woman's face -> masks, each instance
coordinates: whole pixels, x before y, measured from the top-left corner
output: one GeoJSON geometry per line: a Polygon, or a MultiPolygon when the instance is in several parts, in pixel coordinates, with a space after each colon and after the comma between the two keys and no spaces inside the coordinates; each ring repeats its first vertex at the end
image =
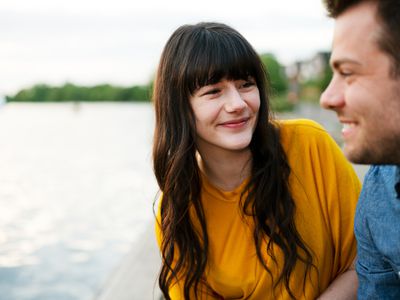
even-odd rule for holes
{"type": "Polygon", "coordinates": [[[247,150],[251,141],[256,126],[260,102],[260,97],[258,88],[254,79],[250,78],[246,80],[228,80],[224,79],[217,83],[204,86],[196,90],[189,100],[196,119],[197,147],[201,154],[211,154],[221,150],[230,151],[236,151],[247,150]]]}

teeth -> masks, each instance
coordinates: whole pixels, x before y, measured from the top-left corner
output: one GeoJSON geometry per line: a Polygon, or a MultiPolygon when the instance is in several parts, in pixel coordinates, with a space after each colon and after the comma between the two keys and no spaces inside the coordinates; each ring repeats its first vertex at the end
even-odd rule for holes
{"type": "Polygon", "coordinates": [[[342,123],[343,126],[341,131],[343,135],[344,133],[345,135],[349,134],[351,131],[352,133],[352,128],[356,125],[353,123],[342,123]]]}
{"type": "Polygon", "coordinates": [[[344,123],[343,125],[343,129],[347,129],[355,126],[354,125],[353,123],[344,123]]]}

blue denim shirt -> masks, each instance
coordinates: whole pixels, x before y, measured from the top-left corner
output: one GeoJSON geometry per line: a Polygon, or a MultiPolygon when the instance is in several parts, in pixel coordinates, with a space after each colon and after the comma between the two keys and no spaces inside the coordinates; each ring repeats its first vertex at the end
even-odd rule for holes
{"type": "Polygon", "coordinates": [[[372,166],[365,177],[364,183],[357,206],[355,221],[355,233],[358,245],[358,256],[356,265],[356,269],[359,280],[358,299],[382,299],[386,300],[395,299],[400,299],[400,166],[387,166],[372,166]]]}

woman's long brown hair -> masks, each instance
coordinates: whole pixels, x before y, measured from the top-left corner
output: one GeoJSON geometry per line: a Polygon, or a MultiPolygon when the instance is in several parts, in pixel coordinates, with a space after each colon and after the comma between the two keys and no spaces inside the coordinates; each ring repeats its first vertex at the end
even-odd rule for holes
{"type": "Polygon", "coordinates": [[[252,168],[249,183],[246,189],[248,195],[243,202],[243,213],[252,216],[255,222],[254,239],[258,258],[267,272],[272,275],[263,257],[263,253],[276,260],[272,247],[278,246],[284,255],[284,261],[279,278],[274,279],[275,287],[282,280],[290,296],[295,298],[289,284],[289,280],[295,265],[299,261],[305,263],[304,281],[312,265],[312,255],[298,233],[294,221],[295,205],[290,193],[288,183],[290,168],[280,141],[279,129],[273,124],[269,104],[266,81],[266,73],[257,54],[249,43],[235,30],[226,25],[217,23],[201,23],[182,26],[175,31],[166,44],[161,57],[156,77],[153,94],[156,118],[153,149],[153,167],[162,195],[160,215],[162,265],[159,280],[159,285],[165,298],[170,299],[169,288],[178,281],[183,282],[185,300],[192,294],[198,297],[200,285],[202,290],[208,287],[203,277],[207,263],[208,237],[205,216],[200,198],[201,188],[200,173],[196,158],[196,130],[193,112],[189,102],[190,97],[196,89],[210,83],[215,83],[223,79],[246,79],[250,76],[254,78],[260,91],[260,103],[259,116],[250,146],[252,154],[252,168]],[[261,248],[266,237],[268,241],[266,249],[261,248]],[[193,218],[196,218],[200,228],[195,227],[193,218]]]}

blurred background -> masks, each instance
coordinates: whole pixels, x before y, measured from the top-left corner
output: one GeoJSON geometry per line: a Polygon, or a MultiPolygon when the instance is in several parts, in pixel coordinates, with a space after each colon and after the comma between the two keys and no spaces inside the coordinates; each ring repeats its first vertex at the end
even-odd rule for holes
{"type": "MultiPolygon", "coordinates": [[[[244,35],[261,55],[266,54],[283,68],[281,75],[287,80],[286,87],[296,80],[302,84],[319,86],[317,82],[323,78],[332,36],[333,21],[327,18],[321,0],[310,0],[298,1],[286,0],[276,1],[252,0],[241,3],[235,3],[226,0],[218,1],[207,0],[197,1],[172,0],[168,1],[86,0],[71,0],[67,1],[51,0],[2,0],[0,6],[0,67],[0,94],[9,101],[106,100],[147,100],[146,90],[152,81],[161,51],[167,39],[178,26],[188,23],[196,23],[202,21],[215,21],[227,23],[235,28],[244,35]],[[84,88],[96,88],[87,92],[84,88]],[[51,93],[45,88],[53,88],[51,93]]],[[[283,92],[284,86],[279,82],[278,92],[283,92]]],[[[275,67],[269,71],[276,73],[275,67]]],[[[293,86],[293,91],[297,93],[297,88],[293,86]]]]}
{"type": "Polygon", "coordinates": [[[251,0],[242,2],[205,0],[201,1],[171,0],[167,1],[81,0],[60,1],[56,0],[1,0],[0,8],[0,299],[157,299],[159,294],[154,284],[160,262],[153,235],[153,202],[157,196],[157,188],[151,169],[151,148],[153,124],[153,109],[150,101],[152,81],[160,54],[167,39],[179,25],[204,21],[226,22],[243,34],[259,53],[270,75],[273,89],[273,106],[280,118],[310,117],[320,122],[338,139],[339,126],[333,114],[319,109],[318,98],[331,76],[328,64],[333,22],[325,16],[321,0],[281,1],[251,0]]]}

